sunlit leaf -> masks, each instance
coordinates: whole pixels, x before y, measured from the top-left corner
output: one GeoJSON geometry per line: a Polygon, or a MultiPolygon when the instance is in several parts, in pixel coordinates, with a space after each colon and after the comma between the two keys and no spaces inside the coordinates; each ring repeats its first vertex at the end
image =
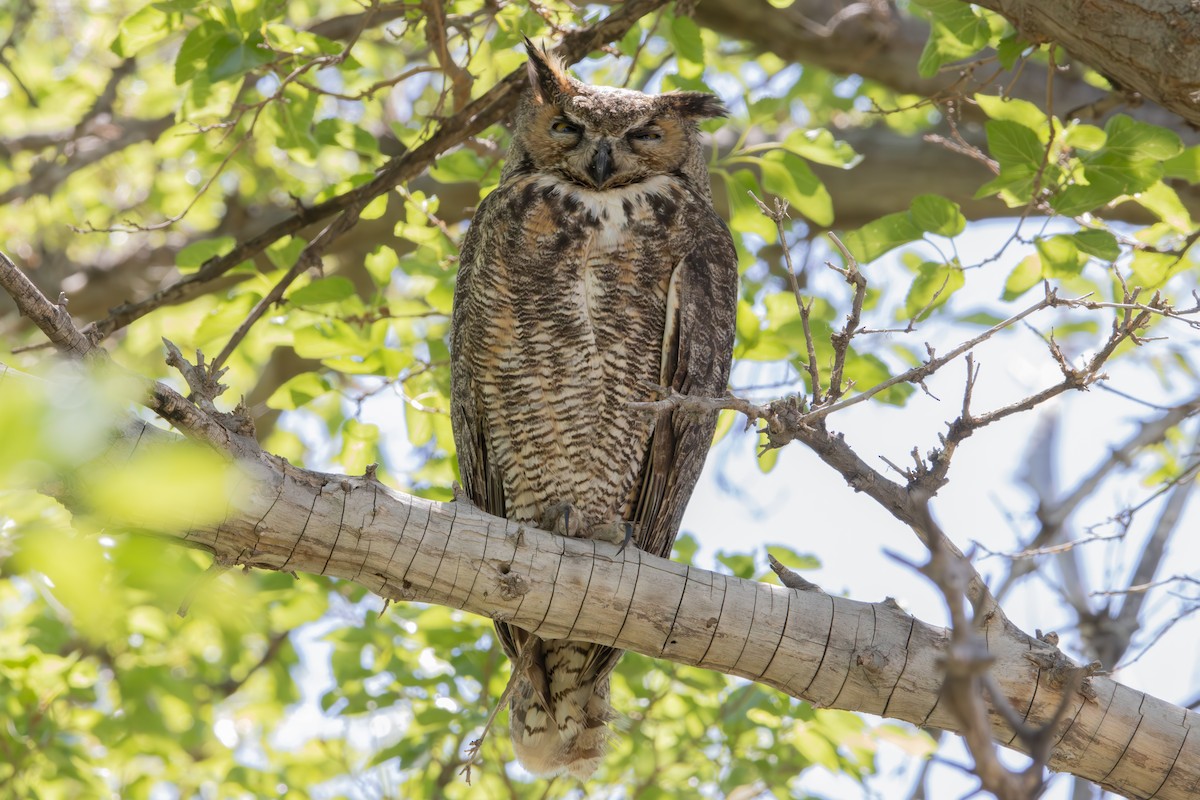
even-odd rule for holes
{"type": "Polygon", "coordinates": [[[924,194],[914,198],[909,209],[914,223],[924,231],[948,237],[956,236],[965,229],[966,221],[958,205],[938,195],[924,194]]]}
{"type": "Polygon", "coordinates": [[[924,232],[913,222],[911,215],[907,212],[899,212],[884,216],[842,236],[843,242],[860,263],[868,263],[894,248],[921,238],[924,232]]]}
{"type": "Polygon", "coordinates": [[[927,318],[932,309],[945,304],[953,293],[966,285],[962,269],[956,265],[936,262],[924,262],[920,266],[906,296],[903,318],[912,319],[921,314],[921,319],[927,318]]]}
{"type": "Polygon", "coordinates": [[[1038,253],[1045,277],[1054,278],[1070,277],[1078,274],[1086,262],[1086,257],[1080,254],[1079,249],[1071,236],[1061,235],[1049,237],[1040,237],[1034,241],[1038,253]]]}
{"type": "Polygon", "coordinates": [[[294,305],[302,307],[338,302],[354,295],[355,291],[353,283],[345,277],[335,275],[317,279],[293,291],[287,296],[287,300],[294,305]]]}
{"type": "Polygon", "coordinates": [[[1041,260],[1037,254],[1025,256],[1009,274],[1006,280],[1002,297],[1006,301],[1016,299],[1043,280],[1043,268],[1041,260]]]}

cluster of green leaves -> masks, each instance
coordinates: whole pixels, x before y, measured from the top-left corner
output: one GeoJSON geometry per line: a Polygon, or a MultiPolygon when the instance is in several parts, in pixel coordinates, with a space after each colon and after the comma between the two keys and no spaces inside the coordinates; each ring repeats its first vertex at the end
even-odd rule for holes
{"type": "Polygon", "coordinates": [[[289,575],[266,573],[207,583],[202,576],[209,560],[145,536],[111,535],[176,529],[222,515],[238,484],[224,460],[200,446],[158,447],[148,435],[131,453],[109,450],[114,425],[124,424],[135,386],[67,370],[40,379],[10,373],[0,380],[0,429],[6,455],[0,469],[0,710],[7,723],[0,728],[0,795],[16,798],[118,796],[136,798],[173,786],[185,797],[200,791],[221,796],[281,796],[279,775],[249,767],[241,752],[216,737],[218,722],[246,744],[268,753],[288,782],[303,788],[324,774],[310,751],[275,752],[268,738],[299,694],[290,671],[298,661],[287,634],[321,616],[327,608],[328,581],[297,583],[289,575]],[[39,490],[49,481],[73,486],[76,503],[69,510],[39,490]],[[186,620],[175,614],[184,603],[192,608],[186,620]]]}
{"type": "MultiPolygon", "coordinates": [[[[986,117],[987,154],[997,175],[978,189],[976,198],[997,197],[1023,219],[1030,214],[1058,219],[1072,230],[1021,237],[1022,224],[1015,224],[1012,238],[1033,245],[1034,251],[1008,270],[999,302],[1010,303],[1046,281],[1073,293],[1121,304],[1127,291],[1167,289],[1185,295],[1196,283],[1193,257],[1185,252],[1197,227],[1173,185],[1200,183],[1200,147],[1185,147],[1175,132],[1117,113],[1102,127],[1074,121],[1066,123],[1026,100],[979,93],[971,99],[986,117]],[[1105,221],[1106,212],[1124,203],[1138,204],[1156,221],[1137,230],[1105,221]]],[[[844,240],[859,264],[870,264],[899,247],[921,243],[920,249],[903,251],[899,259],[913,274],[902,305],[894,311],[895,319],[921,321],[966,286],[971,271],[1003,268],[997,262],[1002,251],[981,264],[963,265],[953,242],[967,227],[958,204],[932,194],[915,197],[909,210],[888,214],[844,235],[844,240]]],[[[1012,70],[1021,59],[1045,59],[1043,51],[1024,42],[1003,18],[987,10],[952,0],[917,0],[912,11],[930,21],[931,31],[919,68],[926,77],[951,63],[979,58],[1012,70]]],[[[1090,320],[1059,325],[1058,335],[1077,333],[1095,335],[1101,326],[1090,320]]],[[[992,325],[1010,314],[974,313],[958,316],[961,321],[992,325]]]]}
{"type": "MultiPolygon", "coordinates": [[[[1162,288],[1173,276],[1190,267],[1190,261],[1169,250],[1180,245],[1196,226],[1168,180],[1175,179],[1189,183],[1200,182],[1200,147],[1185,148],[1175,132],[1116,114],[1103,128],[1076,122],[1065,124],[1028,102],[981,96],[975,98],[990,119],[986,126],[989,150],[999,166],[999,176],[979,189],[979,196],[997,195],[1013,208],[1041,202],[1060,215],[1081,220],[1077,233],[1035,237],[1037,253],[1020,263],[1009,276],[1004,298],[1013,299],[1044,279],[1070,280],[1079,276],[1090,259],[1102,265],[1121,261],[1134,284],[1150,289],[1162,288]],[[1134,236],[1120,238],[1099,220],[1107,206],[1132,201],[1159,220],[1134,236]]],[[[1075,282],[1090,291],[1101,289],[1101,282],[1075,282]]]]}

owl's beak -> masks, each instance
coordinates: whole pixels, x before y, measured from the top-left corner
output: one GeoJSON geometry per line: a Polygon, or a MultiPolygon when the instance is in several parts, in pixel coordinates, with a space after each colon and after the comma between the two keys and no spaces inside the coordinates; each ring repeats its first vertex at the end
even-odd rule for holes
{"type": "Polygon", "coordinates": [[[600,144],[588,168],[588,173],[597,189],[613,174],[614,166],[611,143],[605,138],[600,144]]]}

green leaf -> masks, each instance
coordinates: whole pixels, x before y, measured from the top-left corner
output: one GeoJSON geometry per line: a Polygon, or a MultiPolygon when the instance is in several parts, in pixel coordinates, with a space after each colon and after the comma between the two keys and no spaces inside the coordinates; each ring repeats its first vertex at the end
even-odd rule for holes
{"type": "MultiPolygon", "coordinates": [[[[341,53],[343,48],[341,44],[309,31],[298,30],[287,25],[275,23],[265,26],[274,50],[284,51],[296,55],[312,56],[321,55],[335,55],[341,53]]],[[[247,30],[250,26],[243,25],[247,30]]]]}
{"type": "Polygon", "coordinates": [[[230,492],[238,483],[229,463],[210,449],[184,445],[168,448],[148,448],[114,468],[99,471],[82,487],[93,509],[128,527],[156,530],[172,530],[210,520],[214,522],[223,517],[227,503],[233,502],[230,492]]]}
{"type": "Polygon", "coordinates": [[[392,276],[399,263],[397,255],[393,249],[384,245],[378,245],[372,252],[367,255],[364,261],[364,266],[375,284],[381,287],[388,286],[391,282],[392,276]]]}
{"type": "Polygon", "coordinates": [[[1003,166],[1021,166],[1036,169],[1042,164],[1045,150],[1036,133],[1022,123],[1003,119],[987,121],[985,126],[990,154],[1003,166]]]}
{"type": "Polygon", "coordinates": [[[1191,233],[1195,227],[1189,213],[1176,192],[1162,181],[1158,181],[1135,196],[1136,202],[1153,213],[1162,221],[1178,232],[1187,235],[1191,233]]]}
{"type": "Polygon", "coordinates": [[[814,570],[821,568],[821,562],[817,556],[811,553],[800,554],[793,549],[782,545],[768,545],[767,549],[768,553],[785,566],[795,570],[814,570]]]}
{"type": "Polygon", "coordinates": [[[1000,40],[996,47],[999,63],[1007,70],[1012,70],[1020,56],[1031,47],[1029,42],[1023,39],[1014,31],[1000,40]]]}
{"type": "Polygon", "coordinates": [[[293,347],[298,355],[304,358],[323,359],[332,357],[362,355],[371,348],[370,343],[364,341],[350,325],[339,320],[331,320],[315,325],[305,325],[294,332],[293,347]]]}
{"type": "Polygon", "coordinates": [[[467,148],[460,148],[444,156],[440,157],[429,171],[430,176],[440,183],[449,184],[464,182],[480,183],[488,173],[495,170],[496,165],[488,162],[467,148]]]}
{"type": "Polygon", "coordinates": [[[938,195],[924,194],[914,198],[910,207],[913,222],[924,231],[948,237],[956,236],[964,230],[966,221],[958,205],[938,195]]]}
{"type": "Polygon", "coordinates": [[[765,190],[786,200],[795,209],[818,226],[825,227],[833,222],[833,209],[832,200],[828,192],[803,159],[788,151],[776,150],[764,155],[760,164],[763,186],[765,190]]]}
{"type": "Polygon", "coordinates": [[[111,50],[117,55],[128,58],[134,56],[147,47],[158,42],[172,32],[168,15],[156,8],[154,4],[149,4],[125,19],[120,25],[119,31],[111,46],[111,50]]]}
{"type": "Polygon", "coordinates": [[[416,408],[410,403],[404,403],[404,416],[406,429],[410,443],[415,446],[420,447],[432,441],[434,434],[433,415],[416,408]]]}
{"type": "Polygon", "coordinates": [[[239,33],[229,29],[219,22],[211,19],[203,22],[191,30],[184,40],[176,57],[174,77],[176,85],[181,85],[192,78],[199,70],[207,68],[212,53],[219,49],[229,50],[237,46],[241,40],[239,33]]]}
{"type": "Polygon", "coordinates": [[[273,56],[269,51],[259,46],[263,43],[261,35],[255,34],[242,41],[225,38],[219,40],[211,55],[208,75],[214,83],[237,77],[270,61],[273,56]]]}
{"type": "Polygon", "coordinates": [[[1163,164],[1165,175],[1169,177],[1182,179],[1190,183],[1200,183],[1200,144],[1188,148],[1179,154],[1169,159],[1163,164]]]}
{"type": "Polygon", "coordinates": [[[369,464],[379,462],[379,450],[380,430],[378,426],[370,423],[364,423],[352,418],[346,420],[342,430],[342,449],[338,457],[338,461],[343,470],[350,474],[362,474],[369,464]]]}
{"type": "Polygon", "coordinates": [[[699,26],[688,16],[676,16],[671,19],[668,36],[678,58],[702,66],[705,62],[705,52],[699,26]]]}
{"type": "Polygon", "coordinates": [[[943,64],[965,58],[975,54],[987,44],[990,37],[990,28],[986,20],[977,15],[969,5],[953,0],[915,0],[913,5],[927,10],[930,23],[930,34],[918,63],[918,73],[924,77],[932,77],[943,64]]]}
{"type": "Polygon", "coordinates": [[[1131,262],[1132,277],[1135,284],[1149,289],[1159,288],[1185,263],[1180,257],[1156,252],[1139,250],[1134,252],[1131,262]]]}
{"type": "Polygon", "coordinates": [[[861,157],[848,143],[836,139],[831,132],[823,128],[792,130],[780,145],[786,150],[810,161],[824,165],[842,168],[852,167],[860,161],[861,157]]]}
{"type": "Polygon", "coordinates": [[[293,291],[287,296],[287,301],[298,307],[310,306],[338,302],[354,295],[355,291],[353,283],[349,279],[342,276],[329,276],[316,279],[307,285],[293,291]]]}
{"type": "Polygon", "coordinates": [[[699,549],[699,544],[696,538],[692,534],[685,533],[677,537],[673,545],[671,560],[686,564],[694,563],[694,559],[699,549]]]}
{"type": "Polygon", "coordinates": [[[1120,185],[1099,175],[1093,175],[1094,183],[1078,183],[1065,187],[1050,199],[1050,206],[1064,216],[1073,217],[1092,211],[1112,201],[1123,193],[1120,185]]]}
{"type": "Polygon", "coordinates": [[[730,229],[739,233],[753,233],[768,242],[776,241],[778,234],[775,224],[763,214],[750,196],[750,191],[761,197],[762,190],[751,170],[743,169],[725,175],[727,195],[731,210],[730,229]]]}
{"type": "Polygon", "coordinates": [[[230,235],[195,242],[184,247],[176,255],[176,266],[182,271],[197,269],[210,259],[230,252],[236,244],[236,239],[230,235]]]}
{"type": "Polygon", "coordinates": [[[1156,160],[1139,158],[1129,159],[1106,147],[1094,156],[1086,159],[1084,172],[1087,182],[1094,186],[1106,188],[1116,196],[1144,191],[1160,180],[1164,172],[1162,163],[1156,160]]]}
{"type": "Polygon", "coordinates": [[[1001,166],[999,175],[979,188],[973,196],[977,199],[997,194],[1010,207],[1022,206],[1030,201],[1038,169],[1028,164],[1009,164],[1001,166]]]}
{"type": "Polygon", "coordinates": [[[1042,144],[1048,139],[1048,123],[1046,114],[1039,107],[1028,101],[1014,98],[1007,99],[991,95],[977,94],[973,97],[980,107],[991,120],[1014,122],[1034,132],[1042,144]]]}
{"type": "Polygon", "coordinates": [[[315,372],[304,372],[289,379],[274,392],[267,401],[268,407],[281,410],[292,410],[302,407],[317,398],[323,396],[332,390],[331,384],[322,376],[315,372]]]}
{"type": "Polygon", "coordinates": [[[267,110],[267,117],[275,122],[277,133],[277,145],[290,151],[293,158],[299,150],[308,153],[316,153],[318,146],[313,134],[314,126],[313,122],[319,99],[316,93],[289,86],[284,93],[283,102],[272,103],[267,110]]]}
{"type": "MultiPolygon", "coordinates": [[[[890,379],[892,374],[886,363],[876,355],[859,353],[852,348],[848,352],[844,375],[847,380],[853,381],[856,391],[864,391],[874,387],[890,379]]],[[[915,387],[907,383],[899,383],[875,395],[873,400],[891,405],[902,406],[915,391],[915,387]]]]}
{"type": "Polygon", "coordinates": [[[1004,321],[1005,318],[996,315],[985,311],[979,311],[964,315],[959,316],[957,321],[961,323],[987,328],[991,328],[1004,321]]]}
{"type": "Polygon", "coordinates": [[[899,246],[922,238],[923,232],[913,221],[911,215],[906,212],[897,212],[880,218],[842,236],[842,241],[860,263],[869,263],[885,253],[899,246]]]}
{"type": "Polygon", "coordinates": [[[728,554],[722,551],[716,555],[716,560],[729,569],[734,576],[745,579],[753,579],[755,572],[755,561],[753,556],[744,554],[728,554]]]}
{"type": "Polygon", "coordinates": [[[950,265],[937,262],[924,262],[918,267],[918,272],[911,285],[905,299],[904,318],[913,319],[920,313],[922,319],[927,318],[933,309],[945,304],[951,295],[965,284],[962,269],[955,265],[950,265]]]}
{"type": "Polygon", "coordinates": [[[1041,261],[1038,255],[1034,254],[1026,257],[1011,271],[1006,281],[1002,297],[1006,301],[1014,300],[1039,283],[1043,277],[1043,270],[1041,261]]]}
{"type": "Polygon", "coordinates": [[[267,249],[266,254],[270,262],[278,269],[290,269],[297,261],[307,242],[299,237],[288,236],[274,243],[267,249]]]}
{"type": "Polygon", "coordinates": [[[389,195],[385,193],[375,197],[363,207],[359,214],[359,219],[365,221],[375,220],[381,218],[387,211],[389,199],[389,195]]]}
{"type": "Polygon", "coordinates": [[[1058,235],[1050,237],[1040,237],[1034,241],[1043,269],[1044,277],[1057,278],[1071,277],[1079,274],[1087,259],[1080,254],[1072,236],[1064,235],[1058,235]]]}
{"type": "Polygon", "coordinates": [[[761,452],[756,460],[757,467],[762,473],[767,474],[771,472],[777,464],[781,448],[772,447],[766,449],[761,452]]]}
{"type": "Polygon", "coordinates": [[[1088,151],[1099,151],[1107,141],[1107,135],[1102,129],[1092,125],[1072,122],[1061,133],[1061,139],[1064,144],[1072,148],[1088,151]]]}
{"type": "Polygon", "coordinates": [[[1165,128],[1135,120],[1123,114],[1117,114],[1106,124],[1105,129],[1107,136],[1106,151],[1130,161],[1143,160],[1165,161],[1180,155],[1183,151],[1182,141],[1176,133],[1165,128]]]}
{"type": "Polygon", "coordinates": [[[1095,257],[1104,261],[1113,261],[1120,256],[1120,247],[1115,236],[1107,230],[1091,229],[1077,232],[1070,237],[1079,251],[1095,257]]]}

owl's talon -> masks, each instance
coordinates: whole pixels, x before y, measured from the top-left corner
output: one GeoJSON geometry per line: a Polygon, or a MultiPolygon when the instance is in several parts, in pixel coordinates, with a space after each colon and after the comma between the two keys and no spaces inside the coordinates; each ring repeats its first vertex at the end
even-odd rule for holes
{"type": "Polygon", "coordinates": [[[586,518],[570,502],[561,502],[552,505],[545,509],[541,519],[541,528],[559,535],[578,537],[584,535],[587,529],[586,518]]]}
{"type": "Polygon", "coordinates": [[[633,540],[636,528],[635,524],[631,522],[619,521],[590,526],[583,535],[594,541],[602,541],[619,546],[619,552],[624,551],[625,547],[633,540]]]}
{"type": "Polygon", "coordinates": [[[632,522],[627,522],[624,524],[625,532],[624,538],[618,548],[618,553],[624,553],[626,547],[634,542],[634,527],[632,522]]]}

